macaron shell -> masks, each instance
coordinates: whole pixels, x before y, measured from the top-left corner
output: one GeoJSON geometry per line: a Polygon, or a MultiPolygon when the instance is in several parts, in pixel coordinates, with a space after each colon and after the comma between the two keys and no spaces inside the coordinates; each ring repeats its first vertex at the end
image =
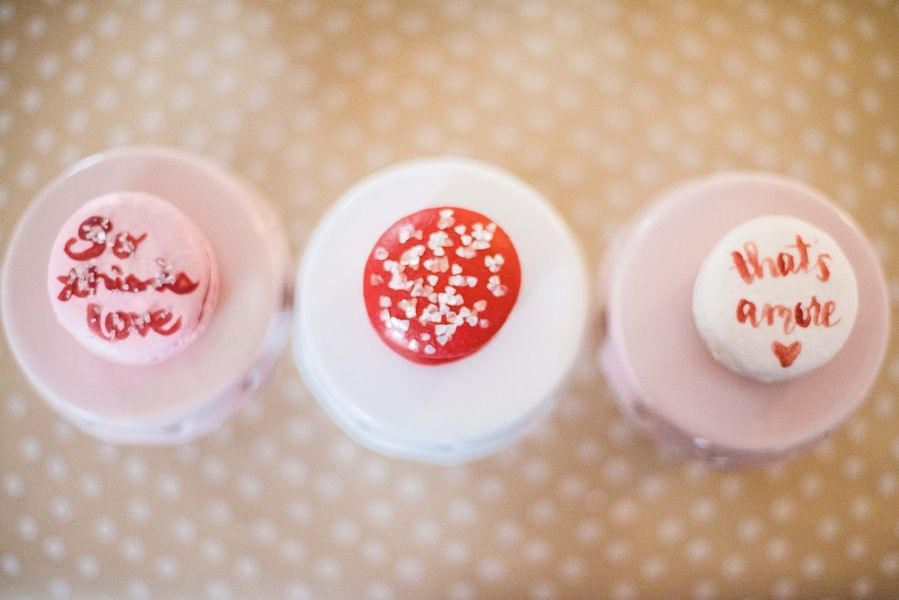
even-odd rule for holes
{"type": "Polygon", "coordinates": [[[424,364],[440,364],[464,358],[478,351],[500,330],[515,305],[521,284],[521,268],[513,243],[503,229],[488,217],[477,212],[456,207],[443,206],[425,209],[400,219],[383,234],[369,255],[363,279],[363,293],[370,322],[385,344],[407,359],[424,364]]]}
{"type": "Polygon", "coordinates": [[[123,191],[102,196],[85,204],[66,221],[53,245],[48,271],[48,289],[51,304],[61,325],[87,349],[112,362],[129,365],[151,364],[171,357],[195,340],[213,312],[218,298],[218,268],[210,246],[201,230],[183,213],[165,200],[146,193],[123,191]],[[147,283],[163,271],[163,264],[175,278],[183,273],[194,289],[188,293],[177,293],[171,289],[155,289],[152,285],[139,293],[111,290],[102,282],[98,283],[95,293],[85,298],[73,296],[64,301],[66,284],[58,278],[65,278],[74,270],[95,267],[97,273],[114,276],[120,268],[122,278],[132,275],[147,283]],[[109,220],[111,237],[126,233],[139,240],[131,257],[117,256],[110,247],[89,261],[74,260],[69,254],[79,254],[92,247],[92,241],[78,239],[79,229],[86,220],[96,215],[109,220]],[[109,335],[107,316],[114,313],[122,315],[163,315],[168,311],[172,314],[158,329],[152,328],[142,334],[135,330],[121,340],[109,335]],[[89,311],[99,312],[100,330],[91,326],[89,311]],[[165,336],[157,331],[172,331],[165,336]]]}
{"type": "Polygon", "coordinates": [[[783,215],[768,215],[742,223],[725,234],[704,260],[693,288],[693,313],[698,331],[716,360],[734,372],[765,382],[788,380],[820,367],[830,361],[844,345],[855,323],[858,304],[858,287],[853,269],[842,249],[829,234],[801,219],[783,215]],[[778,260],[793,268],[782,275],[778,269],[778,260]]]}

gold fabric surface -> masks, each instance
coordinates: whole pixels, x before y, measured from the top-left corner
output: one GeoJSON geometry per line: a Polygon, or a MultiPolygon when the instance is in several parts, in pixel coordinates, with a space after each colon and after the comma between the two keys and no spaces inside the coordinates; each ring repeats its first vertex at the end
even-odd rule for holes
{"type": "MultiPolygon", "coordinates": [[[[685,178],[730,169],[764,169],[795,176],[826,192],[859,220],[883,259],[896,318],[899,293],[899,4],[892,1],[502,1],[450,0],[418,3],[389,0],[70,1],[0,1],[0,241],[5,245],[20,215],[42,186],[79,158],[115,145],[153,142],[203,153],[251,179],[270,200],[286,224],[296,256],[322,212],[349,186],[379,167],[420,156],[462,154],[502,166],[541,190],[570,222],[595,270],[615,230],[657,192],[685,178]]],[[[894,335],[887,361],[870,398],[850,421],[801,459],[758,470],[722,472],[666,455],[624,421],[589,357],[585,357],[551,415],[521,442],[493,457],[461,467],[431,467],[380,457],[354,444],[330,422],[307,393],[287,351],[271,383],[221,431],[188,445],[169,449],[118,447],[96,442],[59,418],[27,383],[4,342],[0,350],[0,597],[57,598],[696,598],[899,598],[899,339],[894,335]]]]}

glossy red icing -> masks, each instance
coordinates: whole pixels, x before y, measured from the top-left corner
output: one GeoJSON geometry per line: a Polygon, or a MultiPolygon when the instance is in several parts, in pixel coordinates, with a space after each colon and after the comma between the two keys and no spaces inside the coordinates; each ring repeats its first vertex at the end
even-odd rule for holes
{"type": "Polygon", "coordinates": [[[486,216],[470,210],[454,207],[434,207],[406,216],[392,225],[374,245],[365,267],[363,283],[364,299],[370,321],[381,339],[392,349],[409,360],[425,364],[440,364],[460,359],[481,349],[502,327],[517,300],[521,281],[521,270],[515,247],[506,233],[486,216]]]}

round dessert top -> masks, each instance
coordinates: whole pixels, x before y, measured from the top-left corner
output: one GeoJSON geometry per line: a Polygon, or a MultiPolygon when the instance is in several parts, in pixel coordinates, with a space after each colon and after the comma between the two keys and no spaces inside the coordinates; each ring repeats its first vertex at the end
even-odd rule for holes
{"type": "Polygon", "coordinates": [[[858,290],[853,268],[837,242],[822,230],[799,218],[782,215],[767,215],[750,220],[733,228],[718,241],[704,260],[695,281],[692,308],[696,327],[715,359],[734,372],[765,382],[787,380],[822,366],[833,358],[846,342],[855,322],[858,303],[858,290]]]}
{"type": "Polygon", "coordinates": [[[372,249],[365,267],[363,282],[364,298],[370,322],[383,341],[396,352],[414,362],[429,364],[438,364],[457,360],[476,352],[496,334],[505,322],[517,299],[521,281],[521,270],[517,254],[509,237],[497,224],[478,212],[456,207],[436,207],[422,210],[402,218],[389,227],[372,249]]]}
{"type": "Polygon", "coordinates": [[[146,193],[123,191],[100,196],[84,204],[65,222],[52,247],[48,272],[48,288],[51,305],[62,327],[87,349],[107,360],[126,365],[149,364],[163,360],[182,350],[194,340],[210,317],[217,299],[218,287],[217,265],[209,244],[201,230],[181,211],[163,199],[146,193]]]}

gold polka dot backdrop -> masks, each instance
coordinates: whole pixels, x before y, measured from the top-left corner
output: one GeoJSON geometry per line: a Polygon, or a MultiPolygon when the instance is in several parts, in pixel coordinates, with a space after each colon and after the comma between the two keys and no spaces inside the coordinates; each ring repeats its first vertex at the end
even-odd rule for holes
{"type": "MultiPolygon", "coordinates": [[[[444,2],[223,1],[206,3],[141,0],[55,2],[0,2],[0,241],[6,244],[15,223],[41,187],[81,157],[121,144],[148,143],[185,148],[210,157],[248,178],[266,194],[285,224],[296,256],[322,212],[349,186],[380,167],[419,156],[464,155],[496,164],[537,187],[571,223],[595,271],[613,235],[653,194],[685,178],[724,170],[763,169],[790,175],[822,189],[861,222],[883,261],[896,317],[899,275],[899,5],[890,0],[586,2],[448,0],[444,2]]],[[[119,447],[94,441],[58,417],[28,384],[4,343],[0,368],[0,588],[4,597],[379,598],[887,598],[899,592],[899,347],[894,337],[883,373],[858,414],[800,459],[757,470],[723,472],[665,454],[623,420],[591,358],[585,355],[554,410],[526,438],[497,455],[462,467],[431,467],[380,457],[353,443],[321,412],[286,355],[271,382],[247,407],[215,434],[176,448],[119,447]]]]}

